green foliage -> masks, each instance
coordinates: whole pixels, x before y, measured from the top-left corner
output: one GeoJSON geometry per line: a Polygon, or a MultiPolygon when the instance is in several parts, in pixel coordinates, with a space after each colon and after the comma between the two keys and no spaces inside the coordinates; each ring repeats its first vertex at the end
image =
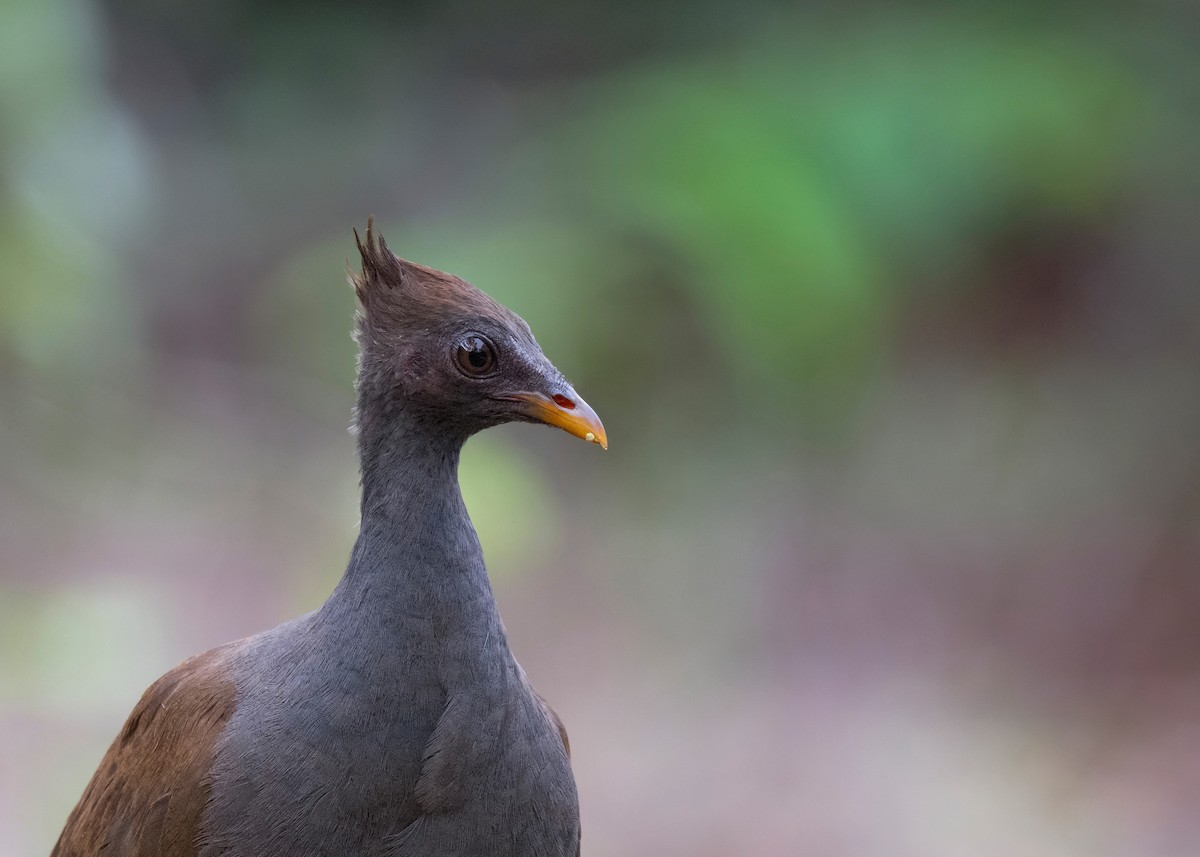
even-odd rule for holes
{"type": "MultiPolygon", "coordinates": [[[[977,237],[1009,221],[1016,212],[1057,212],[1084,219],[1098,216],[1120,190],[1138,116],[1138,82],[1085,41],[952,19],[929,27],[916,21],[867,28],[834,49],[790,33],[761,35],[701,59],[627,70],[588,85],[571,97],[568,118],[534,157],[543,171],[542,198],[467,220],[456,210],[405,236],[405,245],[426,249],[531,309],[568,320],[578,314],[578,296],[613,288],[637,266],[637,248],[676,260],[675,277],[698,309],[742,388],[800,402],[793,395],[837,397],[864,385],[889,348],[888,325],[898,303],[921,284],[954,282],[967,289],[983,259],[977,237]]],[[[533,171],[516,169],[502,198],[521,200],[533,171]]]]}

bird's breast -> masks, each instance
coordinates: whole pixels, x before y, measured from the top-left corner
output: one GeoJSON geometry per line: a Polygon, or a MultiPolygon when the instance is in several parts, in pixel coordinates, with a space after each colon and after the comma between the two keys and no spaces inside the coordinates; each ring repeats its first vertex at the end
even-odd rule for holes
{"type": "Polygon", "coordinates": [[[337,646],[282,646],[265,640],[245,656],[254,673],[241,677],[237,707],[216,749],[202,836],[209,853],[222,855],[351,854],[490,855],[570,855],[578,834],[578,804],[569,762],[557,730],[510,656],[481,673],[446,674],[434,659],[422,659],[403,652],[353,658],[337,646]]]}

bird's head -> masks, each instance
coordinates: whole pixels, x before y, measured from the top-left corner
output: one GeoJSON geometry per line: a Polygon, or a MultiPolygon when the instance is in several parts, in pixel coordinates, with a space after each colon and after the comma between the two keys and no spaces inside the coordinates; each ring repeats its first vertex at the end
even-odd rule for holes
{"type": "Polygon", "coordinates": [[[464,437],[491,426],[513,421],[543,422],[607,449],[606,433],[598,416],[543,354],[526,322],[463,279],[401,259],[392,253],[369,219],[364,237],[355,235],[361,257],[361,272],[351,272],[350,279],[359,300],[357,332],[360,348],[360,421],[369,418],[362,404],[369,401],[382,415],[401,404],[434,430],[464,437]]]}

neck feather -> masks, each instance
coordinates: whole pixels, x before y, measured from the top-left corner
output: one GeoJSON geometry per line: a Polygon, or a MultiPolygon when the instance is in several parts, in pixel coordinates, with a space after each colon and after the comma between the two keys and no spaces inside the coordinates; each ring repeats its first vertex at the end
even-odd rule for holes
{"type": "Polygon", "coordinates": [[[483,560],[481,548],[462,498],[456,473],[463,439],[432,428],[402,401],[394,401],[385,412],[359,409],[359,442],[363,485],[360,533],[344,576],[324,609],[327,616],[343,615],[346,622],[360,628],[376,627],[406,636],[430,634],[468,646],[481,640],[506,645],[483,560]]]}

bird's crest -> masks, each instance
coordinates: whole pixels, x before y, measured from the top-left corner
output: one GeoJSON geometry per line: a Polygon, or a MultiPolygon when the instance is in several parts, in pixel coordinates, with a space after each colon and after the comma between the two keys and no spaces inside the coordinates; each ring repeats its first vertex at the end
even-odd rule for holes
{"type": "Polygon", "coordinates": [[[349,280],[363,309],[369,308],[375,295],[384,289],[403,287],[404,267],[402,260],[391,252],[382,236],[375,231],[373,215],[368,218],[364,239],[360,236],[356,227],[353,231],[361,259],[361,272],[349,271],[349,280]]]}
{"type": "Polygon", "coordinates": [[[373,327],[398,328],[409,326],[424,326],[458,309],[497,319],[507,319],[511,314],[481,291],[458,277],[402,259],[391,251],[383,237],[375,228],[373,217],[369,217],[364,235],[360,237],[356,228],[354,233],[361,260],[361,271],[349,270],[349,281],[354,288],[360,307],[360,324],[373,327]]]}

